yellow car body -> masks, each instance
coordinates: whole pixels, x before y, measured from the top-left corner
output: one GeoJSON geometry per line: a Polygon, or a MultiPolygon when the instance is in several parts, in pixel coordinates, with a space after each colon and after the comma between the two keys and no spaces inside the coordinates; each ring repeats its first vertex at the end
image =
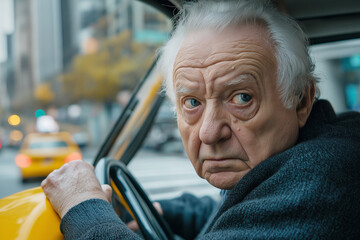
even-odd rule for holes
{"type": "Polygon", "coordinates": [[[64,164],[73,160],[81,159],[82,157],[80,149],[72,137],[70,133],[64,132],[57,133],[31,133],[25,138],[20,150],[15,159],[15,163],[20,169],[23,180],[33,177],[45,177],[54,170],[60,168],[64,164]]]}
{"type": "Polygon", "coordinates": [[[60,240],[64,238],[60,231],[60,218],[53,209],[50,203],[46,198],[41,188],[40,187],[31,189],[9,196],[0,200],[0,239],[16,239],[20,240],[24,239],[31,240],[45,239],[52,240],[60,240]]]}

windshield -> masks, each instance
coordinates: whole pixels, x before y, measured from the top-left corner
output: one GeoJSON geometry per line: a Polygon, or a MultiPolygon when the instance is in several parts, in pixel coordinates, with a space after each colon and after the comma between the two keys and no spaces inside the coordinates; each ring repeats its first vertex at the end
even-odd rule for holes
{"type": "Polygon", "coordinates": [[[51,141],[49,142],[34,142],[29,145],[29,148],[32,149],[40,149],[59,148],[63,148],[68,146],[66,142],[62,141],[51,141]]]}

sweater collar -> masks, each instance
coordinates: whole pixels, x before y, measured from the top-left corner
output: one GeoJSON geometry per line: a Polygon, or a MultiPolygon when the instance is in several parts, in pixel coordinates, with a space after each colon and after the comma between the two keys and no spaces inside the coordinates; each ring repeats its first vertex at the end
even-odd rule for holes
{"type": "Polygon", "coordinates": [[[324,125],[331,123],[335,121],[336,121],[336,115],[330,103],[326,100],[316,100],[313,105],[310,115],[304,127],[300,129],[299,134],[298,143],[311,139],[315,137],[321,133],[324,129],[324,125]]]}

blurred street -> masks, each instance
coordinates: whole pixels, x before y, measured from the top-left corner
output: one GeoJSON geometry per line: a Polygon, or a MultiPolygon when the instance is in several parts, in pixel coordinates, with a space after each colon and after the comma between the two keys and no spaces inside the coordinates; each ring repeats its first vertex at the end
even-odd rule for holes
{"type": "Polygon", "coordinates": [[[0,153],[0,198],[4,197],[23,190],[34,187],[40,186],[40,181],[36,181],[22,184],[21,180],[21,176],[17,166],[15,164],[14,160],[16,153],[17,155],[18,150],[13,148],[3,148],[0,153]]]}
{"type": "MultiPolygon", "coordinates": [[[[140,151],[129,165],[129,169],[134,175],[148,194],[151,200],[170,198],[177,196],[183,192],[190,192],[198,196],[210,195],[217,199],[219,190],[214,188],[205,181],[197,176],[189,160],[182,156],[176,155],[160,156],[154,152],[140,151]]],[[[13,148],[4,148],[0,153],[0,198],[31,188],[40,186],[41,180],[36,180],[24,183],[22,183],[20,173],[14,162],[15,156],[18,150],[13,148]]],[[[96,149],[87,149],[83,152],[85,161],[91,162],[93,157],[96,153],[96,149]]]]}

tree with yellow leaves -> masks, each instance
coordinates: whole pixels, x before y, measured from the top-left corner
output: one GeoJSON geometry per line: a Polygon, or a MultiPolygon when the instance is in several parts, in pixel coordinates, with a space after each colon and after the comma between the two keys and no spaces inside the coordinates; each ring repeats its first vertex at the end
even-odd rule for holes
{"type": "Polygon", "coordinates": [[[94,101],[112,101],[120,90],[125,89],[133,89],[145,73],[150,66],[154,59],[154,54],[155,50],[158,46],[137,43],[132,40],[131,32],[127,30],[110,39],[99,39],[96,50],[96,44],[92,43],[90,53],[76,56],[69,71],[59,76],[59,82],[62,89],[68,100],[72,101],[76,101],[80,99],[86,99],[94,101]]]}

